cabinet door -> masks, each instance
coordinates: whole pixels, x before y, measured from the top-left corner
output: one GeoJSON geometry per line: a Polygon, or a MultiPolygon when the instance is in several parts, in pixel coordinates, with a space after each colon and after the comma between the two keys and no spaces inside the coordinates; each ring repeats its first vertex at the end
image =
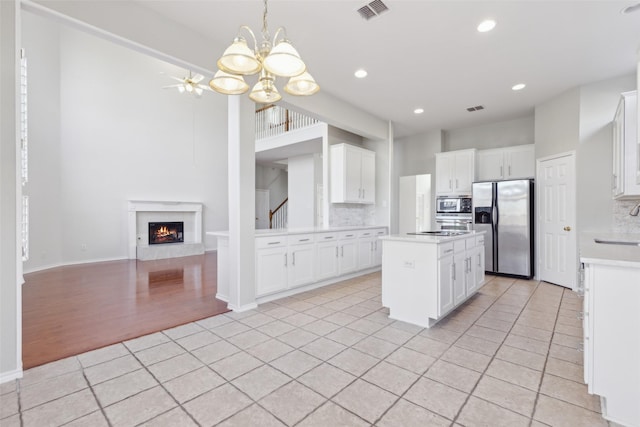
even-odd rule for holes
{"type": "Polygon", "coordinates": [[[436,156],[436,193],[441,194],[451,194],[453,190],[452,172],[453,168],[453,155],[440,154],[436,156]]]}
{"type": "Polygon", "coordinates": [[[454,174],[452,177],[452,182],[456,193],[462,193],[471,194],[472,186],[472,182],[474,181],[475,163],[475,157],[473,152],[465,152],[463,153],[457,153],[455,156],[454,174]]]}
{"type": "Polygon", "coordinates": [[[317,261],[316,268],[316,280],[322,280],[334,277],[338,275],[338,260],[339,252],[338,243],[334,240],[329,242],[319,242],[316,246],[316,257],[317,261]]]}
{"type": "Polygon", "coordinates": [[[452,309],[454,305],[453,300],[453,268],[454,270],[453,256],[449,255],[438,260],[438,286],[439,284],[438,293],[438,318],[452,309]]]}
{"type": "Polygon", "coordinates": [[[288,287],[290,288],[307,284],[313,282],[315,278],[314,272],[315,256],[315,244],[304,244],[292,246],[289,253],[288,279],[288,287]]]}
{"type": "Polygon", "coordinates": [[[360,201],[362,192],[361,181],[361,154],[358,150],[347,147],[345,151],[345,202],[356,202],[360,201]]]}
{"type": "Polygon", "coordinates": [[[372,238],[360,238],[358,241],[358,269],[364,269],[369,268],[373,266],[374,258],[374,242],[372,238]]]}
{"type": "Polygon", "coordinates": [[[383,245],[381,240],[377,239],[375,239],[373,243],[374,245],[374,258],[373,265],[376,266],[380,266],[382,263],[382,249],[383,245]]]}
{"type": "Polygon", "coordinates": [[[357,239],[351,239],[353,240],[341,241],[339,243],[339,248],[340,252],[339,257],[339,266],[338,270],[340,275],[349,273],[355,271],[357,268],[357,239]]]}
{"type": "Polygon", "coordinates": [[[514,147],[505,150],[505,174],[507,179],[533,178],[535,175],[535,158],[534,147],[530,145],[514,147]]]}
{"type": "Polygon", "coordinates": [[[504,173],[504,168],[503,164],[504,154],[501,150],[483,150],[477,152],[478,160],[478,181],[500,180],[504,178],[503,171],[504,173]]]}
{"type": "Polygon", "coordinates": [[[362,188],[361,198],[363,203],[375,203],[375,152],[361,152],[361,190],[362,188]]]}
{"type": "Polygon", "coordinates": [[[459,304],[466,296],[466,286],[465,282],[467,271],[467,260],[465,252],[461,252],[454,255],[453,278],[453,300],[454,306],[459,304]]]}
{"type": "Polygon", "coordinates": [[[484,245],[476,248],[472,258],[472,268],[474,273],[475,279],[474,284],[475,288],[474,291],[478,290],[484,283],[485,279],[485,254],[484,245]]]}
{"type": "Polygon", "coordinates": [[[287,289],[287,270],[288,256],[286,247],[277,247],[271,248],[260,249],[256,251],[256,294],[259,296],[287,289]]]}

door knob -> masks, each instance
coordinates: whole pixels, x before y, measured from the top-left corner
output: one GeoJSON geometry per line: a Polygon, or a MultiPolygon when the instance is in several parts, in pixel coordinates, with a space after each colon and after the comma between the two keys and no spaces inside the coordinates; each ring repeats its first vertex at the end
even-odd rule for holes
{"type": "Polygon", "coordinates": [[[565,231],[571,231],[571,227],[570,226],[566,226],[562,229],[565,231]]]}

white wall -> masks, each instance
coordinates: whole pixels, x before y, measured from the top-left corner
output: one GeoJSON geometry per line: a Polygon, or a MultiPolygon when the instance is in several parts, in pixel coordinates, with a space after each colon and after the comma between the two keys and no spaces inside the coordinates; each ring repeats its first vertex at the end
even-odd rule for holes
{"type": "Polygon", "coordinates": [[[315,203],[316,167],[318,154],[298,156],[288,159],[288,173],[290,178],[289,189],[288,212],[288,228],[301,228],[314,227],[315,223],[316,210],[315,203]]]}
{"type": "Polygon", "coordinates": [[[20,5],[18,1],[0,1],[0,76],[0,291],[0,383],[22,377],[22,301],[21,292],[23,283],[20,265],[18,238],[18,220],[21,210],[15,202],[21,197],[20,188],[17,184],[17,154],[16,150],[19,132],[17,127],[19,106],[18,97],[19,67],[18,50],[21,45],[20,34],[20,5]]]}
{"type": "Polygon", "coordinates": [[[624,213],[630,202],[612,201],[611,194],[612,155],[612,133],[611,124],[621,92],[636,89],[635,74],[630,74],[574,88],[536,107],[535,125],[536,133],[536,158],[542,158],[572,150],[576,150],[576,191],[577,225],[578,231],[606,231],[613,230],[631,232],[640,232],[640,222],[629,222],[624,213]]]}
{"type": "MultiPolygon", "coordinates": [[[[59,121],[57,126],[44,107],[30,110],[29,122],[32,130],[30,168],[35,176],[27,190],[31,197],[31,258],[25,267],[32,270],[56,265],[127,257],[126,232],[126,200],[148,200],[193,201],[204,203],[203,230],[219,230],[228,228],[227,151],[227,98],[206,92],[201,99],[160,88],[173,82],[167,75],[184,76],[185,70],[84,33],[62,26],[57,30],[43,18],[25,13],[24,20],[25,45],[42,67],[30,69],[30,105],[54,104],[48,97],[59,93],[59,121]],[[59,36],[59,56],[34,54],[50,49],[59,36]],[[56,230],[60,235],[51,237],[46,230],[56,230]],[[56,198],[49,196],[49,186],[54,193],[60,193],[56,198]]],[[[205,242],[207,250],[215,248],[215,238],[205,242]]]]}
{"type": "Polygon", "coordinates": [[[576,149],[578,143],[579,137],[580,103],[579,99],[580,95],[579,88],[574,88],[540,105],[535,107],[535,150],[536,158],[544,158],[556,154],[567,152],[576,149]]]}
{"type": "Polygon", "coordinates": [[[612,157],[612,121],[622,92],[636,89],[636,74],[629,74],[620,77],[582,86],[580,90],[580,108],[579,139],[576,174],[578,185],[577,203],[578,217],[578,226],[581,231],[593,231],[614,229],[627,232],[640,232],[640,221],[630,222],[623,222],[624,226],[618,222],[625,219],[615,216],[613,212],[621,210],[628,212],[630,208],[626,209],[628,202],[613,201],[611,195],[612,157]]]}
{"type": "Polygon", "coordinates": [[[273,210],[288,197],[288,174],[286,170],[274,167],[259,165],[257,163],[255,172],[256,180],[256,189],[262,189],[269,190],[269,209],[273,210]]]}
{"type": "Polygon", "coordinates": [[[534,115],[532,114],[527,116],[511,120],[499,122],[478,126],[449,130],[445,132],[444,139],[444,147],[443,151],[452,151],[472,148],[483,149],[497,148],[528,144],[534,144],[534,115]]]}

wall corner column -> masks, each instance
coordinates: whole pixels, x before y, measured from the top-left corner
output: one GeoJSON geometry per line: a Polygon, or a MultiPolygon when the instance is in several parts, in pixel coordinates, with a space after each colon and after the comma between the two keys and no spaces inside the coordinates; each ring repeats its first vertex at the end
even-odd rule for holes
{"type": "Polygon", "coordinates": [[[255,272],[255,105],[245,96],[233,95],[228,97],[228,141],[229,205],[229,282],[228,307],[235,311],[245,311],[256,307],[255,272]]]}

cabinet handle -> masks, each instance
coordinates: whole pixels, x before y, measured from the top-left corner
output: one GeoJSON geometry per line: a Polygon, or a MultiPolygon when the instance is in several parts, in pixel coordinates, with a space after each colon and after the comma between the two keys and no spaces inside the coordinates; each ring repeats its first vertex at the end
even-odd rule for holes
{"type": "Polygon", "coordinates": [[[338,257],[338,248],[336,245],[335,249],[336,249],[335,253],[336,251],[336,257],[338,257]]]}
{"type": "Polygon", "coordinates": [[[333,236],[325,236],[324,239],[333,239],[333,236]]]}
{"type": "Polygon", "coordinates": [[[447,249],[449,250],[445,250],[444,253],[447,254],[445,253],[449,253],[453,252],[453,249],[447,249]]]}
{"type": "Polygon", "coordinates": [[[511,165],[509,165],[508,168],[508,176],[511,176],[511,165]]]}
{"type": "Polygon", "coordinates": [[[355,235],[351,234],[347,234],[349,235],[345,235],[345,237],[352,237],[355,235]]]}
{"type": "Polygon", "coordinates": [[[282,243],[278,241],[276,242],[268,242],[268,245],[273,245],[282,243]]]}
{"type": "Polygon", "coordinates": [[[449,188],[452,189],[453,189],[452,185],[452,181],[450,178],[449,183],[449,188]]]}
{"type": "Polygon", "coordinates": [[[344,246],[341,246],[341,257],[344,257],[344,246]]]}
{"type": "Polygon", "coordinates": [[[364,200],[365,196],[365,189],[362,189],[362,197],[364,200]]]}
{"type": "Polygon", "coordinates": [[[452,280],[455,281],[456,279],[456,265],[454,262],[452,265],[452,280]]]}
{"type": "Polygon", "coordinates": [[[305,242],[311,240],[307,238],[305,239],[301,239],[298,241],[302,242],[305,242]]]}
{"type": "Polygon", "coordinates": [[[292,255],[292,266],[295,266],[295,252],[293,252],[292,255]]]}
{"type": "Polygon", "coordinates": [[[456,185],[456,189],[459,188],[458,178],[455,179],[456,185]]]}
{"type": "Polygon", "coordinates": [[[284,265],[286,268],[287,264],[287,255],[285,252],[284,257],[284,265]]]}

